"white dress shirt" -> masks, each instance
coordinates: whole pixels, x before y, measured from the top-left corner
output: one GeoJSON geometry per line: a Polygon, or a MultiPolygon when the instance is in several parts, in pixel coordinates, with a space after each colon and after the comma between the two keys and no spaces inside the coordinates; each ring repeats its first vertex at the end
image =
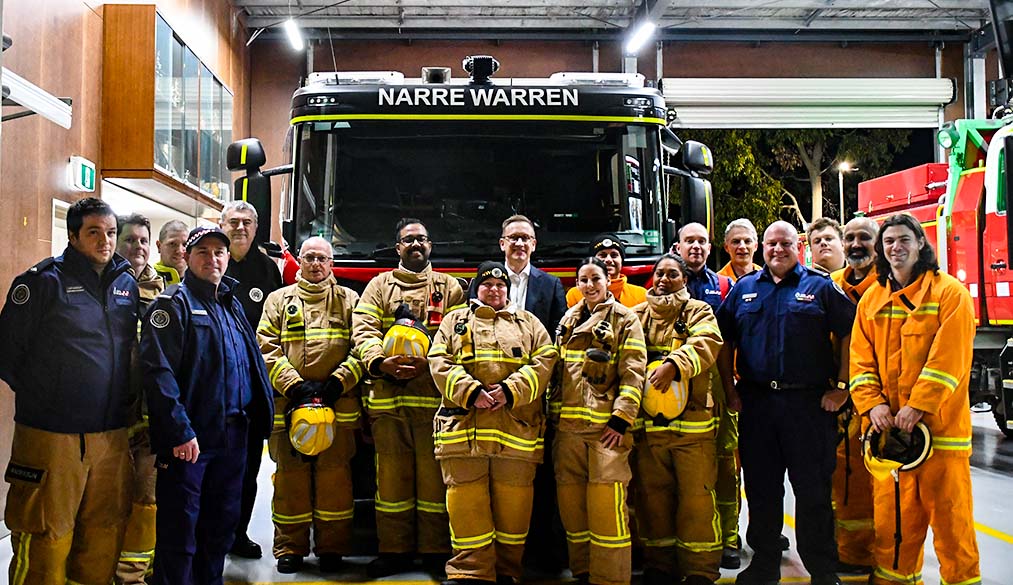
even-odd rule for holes
{"type": "Polygon", "coordinates": [[[510,281],[510,302],[520,309],[526,309],[526,299],[531,267],[530,263],[519,273],[515,273],[507,265],[507,270],[510,281]]]}

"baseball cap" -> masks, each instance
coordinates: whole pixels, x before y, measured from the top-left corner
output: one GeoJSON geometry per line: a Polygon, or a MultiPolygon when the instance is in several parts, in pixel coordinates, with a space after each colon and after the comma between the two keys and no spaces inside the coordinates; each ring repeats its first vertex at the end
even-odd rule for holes
{"type": "Polygon", "coordinates": [[[187,252],[207,237],[215,237],[225,244],[226,247],[229,247],[231,243],[227,235],[218,227],[199,226],[190,231],[185,243],[185,247],[187,252]]]}

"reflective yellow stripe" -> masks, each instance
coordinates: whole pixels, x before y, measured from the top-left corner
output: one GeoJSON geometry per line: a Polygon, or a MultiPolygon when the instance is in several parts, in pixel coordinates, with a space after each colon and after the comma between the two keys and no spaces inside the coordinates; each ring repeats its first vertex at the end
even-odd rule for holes
{"type": "Polygon", "coordinates": [[[927,302],[917,308],[912,314],[930,314],[930,315],[939,313],[939,302],[927,302]]]}
{"type": "Polygon", "coordinates": [[[877,566],[874,572],[876,576],[887,580],[905,584],[918,585],[923,585],[922,575],[919,573],[909,575],[905,575],[891,571],[882,567],[877,566]]]}
{"type": "Polygon", "coordinates": [[[444,314],[449,314],[449,313],[459,309],[467,308],[467,304],[462,303],[457,305],[453,306],[446,310],[444,314]]]}
{"type": "Polygon", "coordinates": [[[517,370],[521,374],[529,388],[528,402],[535,402],[539,384],[537,375],[533,367],[527,365],[517,370]]]}
{"type": "Polygon", "coordinates": [[[266,332],[274,335],[278,335],[282,332],[275,327],[267,320],[261,320],[258,325],[258,333],[262,333],[266,332]]]}
{"type": "Polygon", "coordinates": [[[446,344],[440,343],[431,345],[429,356],[441,354],[445,355],[447,352],[447,348],[446,344]]]}
{"type": "Polygon", "coordinates": [[[371,304],[365,303],[360,300],[360,301],[352,312],[372,316],[378,319],[382,319],[383,313],[379,307],[371,304]]]}
{"type": "Polygon", "coordinates": [[[933,449],[955,451],[971,450],[972,446],[972,437],[954,437],[932,436],[932,445],[933,449]]]}
{"type": "Polygon", "coordinates": [[[458,537],[452,532],[451,537],[451,541],[453,549],[466,550],[479,548],[493,544],[495,534],[494,530],[487,533],[472,537],[458,537]]]}
{"type": "Polygon", "coordinates": [[[334,411],[335,421],[345,423],[358,421],[360,417],[360,413],[358,411],[352,412],[344,412],[334,411]]]}
{"type": "Polygon", "coordinates": [[[702,421],[685,421],[677,419],[670,422],[668,426],[657,426],[651,419],[643,419],[643,426],[647,432],[661,432],[672,431],[686,433],[705,433],[716,429],[719,425],[720,419],[715,417],[708,420],[702,421]]]}
{"type": "Polygon", "coordinates": [[[642,350],[646,351],[646,345],[644,341],[638,339],[632,338],[628,338],[622,346],[622,349],[632,350],[635,351],[642,350]]]}
{"type": "Polygon", "coordinates": [[[590,542],[590,531],[585,530],[580,532],[574,532],[566,531],[566,538],[568,542],[577,543],[590,542]]]}
{"type": "Polygon", "coordinates": [[[926,367],[923,367],[918,379],[923,379],[939,383],[950,389],[951,393],[955,391],[959,383],[957,378],[946,372],[926,367]]]}
{"type": "Polygon", "coordinates": [[[499,531],[495,531],[495,538],[496,542],[509,545],[524,545],[528,532],[520,533],[508,533],[499,531]]]}
{"type": "Polygon", "coordinates": [[[683,349],[690,360],[693,366],[690,376],[690,378],[698,376],[702,370],[702,363],[698,352],[693,346],[684,346],[679,349],[683,349]]]}
{"type": "Polygon", "coordinates": [[[705,333],[710,333],[715,335],[720,336],[720,331],[715,325],[708,323],[703,323],[689,328],[689,336],[697,336],[701,335],[705,333]]]}
{"type": "Polygon", "coordinates": [[[636,387],[627,385],[620,385],[619,388],[620,392],[619,393],[620,396],[625,396],[633,400],[636,405],[640,405],[642,397],[642,390],[636,387]]]}
{"type": "Polygon", "coordinates": [[[448,375],[444,390],[444,394],[449,400],[453,400],[453,391],[458,382],[465,377],[467,373],[463,366],[455,365],[450,368],[450,374],[448,375]]]}
{"type": "Polygon", "coordinates": [[[436,397],[410,396],[397,396],[390,398],[379,398],[363,397],[363,401],[370,410],[393,410],[404,407],[409,408],[428,408],[435,409],[440,407],[442,398],[436,397]]]}
{"type": "Polygon", "coordinates": [[[531,355],[532,357],[536,357],[548,354],[554,354],[558,353],[556,346],[551,344],[547,344],[549,345],[544,345],[536,349],[531,355]]]}
{"type": "Polygon", "coordinates": [[[353,377],[353,384],[357,384],[362,378],[365,373],[360,362],[356,357],[348,356],[342,364],[349,369],[353,377]]]}
{"type": "Polygon", "coordinates": [[[360,352],[375,346],[381,346],[382,344],[380,341],[374,338],[370,338],[363,341],[359,346],[360,352]]]}
{"type": "Polygon", "coordinates": [[[877,312],[875,316],[877,318],[897,319],[902,320],[907,318],[908,314],[902,308],[891,306],[889,307],[885,307],[877,312]]]}
{"type": "Polygon", "coordinates": [[[19,544],[16,553],[16,563],[13,575],[12,585],[23,585],[29,569],[29,555],[30,543],[32,535],[29,533],[19,533],[19,544]]]}
{"type": "Polygon", "coordinates": [[[286,525],[292,525],[308,523],[312,521],[312,512],[308,512],[303,514],[291,515],[284,515],[277,512],[272,509],[272,521],[277,524],[286,525]]]}
{"type": "Polygon", "coordinates": [[[274,416],[274,426],[279,427],[284,427],[285,421],[284,414],[280,414],[276,413],[274,416]]]}
{"type": "Polygon", "coordinates": [[[594,423],[606,423],[611,417],[611,413],[607,412],[603,413],[595,411],[587,407],[579,407],[565,406],[561,408],[560,415],[560,419],[574,419],[583,420],[594,423]]]}
{"type": "Polygon", "coordinates": [[[842,529],[850,532],[868,530],[874,530],[874,523],[873,519],[869,518],[870,519],[836,520],[836,525],[842,529]]]}
{"type": "Polygon", "coordinates": [[[280,340],[284,342],[310,340],[333,339],[342,339],[346,340],[350,339],[350,332],[348,328],[309,328],[301,330],[287,330],[280,335],[280,340]]]}
{"type": "Polygon", "coordinates": [[[851,388],[856,388],[863,385],[869,385],[879,387],[881,387],[881,382],[877,374],[868,372],[866,373],[862,373],[857,375],[850,380],[849,384],[851,388]]]}
{"type": "Polygon", "coordinates": [[[291,367],[289,360],[283,356],[276,361],[274,366],[273,366],[269,375],[269,380],[272,385],[276,387],[277,379],[283,371],[285,369],[291,367]]]}
{"type": "Polygon", "coordinates": [[[498,443],[504,446],[523,451],[533,452],[544,447],[544,439],[540,437],[533,439],[527,439],[509,434],[499,429],[473,428],[468,428],[454,431],[434,433],[434,444],[439,445],[450,445],[474,441],[485,441],[498,443]]]}
{"type": "MultiPolygon", "coordinates": [[[[617,538],[625,537],[629,537],[628,526],[624,516],[624,508],[626,500],[624,493],[624,489],[623,484],[616,482],[614,485],[614,501],[616,518],[617,522],[616,527],[617,538]]],[[[592,539],[596,536],[592,533],[592,539]]]]}
{"type": "Polygon", "coordinates": [[[417,507],[418,511],[439,514],[447,514],[447,509],[444,502],[432,502],[419,499],[417,502],[417,507]]]}
{"type": "Polygon", "coordinates": [[[334,521],[349,520],[353,518],[354,514],[354,508],[350,508],[350,509],[338,511],[330,511],[314,509],[313,512],[313,518],[324,521],[334,521]]]}
{"type": "Polygon", "coordinates": [[[127,563],[148,563],[153,559],[154,551],[153,549],[148,551],[122,551],[120,554],[119,561],[127,563]]]}
{"type": "Polygon", "coordinates": [[[377,493],[375,500],[375,507],[376,511],[390,513],[397,513],[410,511],[416,508],[415,498],[401,501],[391,502],[383,501],[377,493]]]}
{"type": "Polygon", "coordinates": [[[975,577],[970,579],[956,583],[950,583],[941,578],[941,585],[982,585],[981,577],[975,577]]]}
{"type": "Polygon", "coordinates": [[[631,538],[628,534],[624,536],[615,536],[601,535],[591,532],[589,534],[589,538],[592,545],[608,548],[623,548],[631,546],[631,538]]]}

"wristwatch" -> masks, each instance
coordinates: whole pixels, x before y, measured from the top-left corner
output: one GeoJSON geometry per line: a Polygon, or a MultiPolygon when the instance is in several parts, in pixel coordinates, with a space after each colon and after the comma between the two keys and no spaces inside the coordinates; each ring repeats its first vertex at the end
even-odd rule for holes
{"type": "Polygon", "coordinates": [[[846,391],[849,389],[849,384],[848,382],[843,380],[839,380],[836,385],[836,389],[846,391]]]}

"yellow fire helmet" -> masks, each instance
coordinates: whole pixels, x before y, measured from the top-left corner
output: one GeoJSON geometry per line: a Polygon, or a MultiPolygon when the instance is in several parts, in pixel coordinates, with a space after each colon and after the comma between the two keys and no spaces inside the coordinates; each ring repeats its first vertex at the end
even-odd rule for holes
{"type": "Polygon", "coordinates": [[[298,452],[308,456],[315,456],[327,449],[333,442],[335,434],[335,415],[332,408],[323,404],[318,398],[298,406],[290,412],[289,438],[292,445],[298,452]]]}
{"type": "Polygon", "coordinates": [[[425,358],[429,351],[431,340],[429,332],[424,322],[417,319],[402,305],[395,314],[395,322],[386,333],[383,340],[384,355],[388,357],[399,356],[408,356],[425,358]]]}
{"type": "Polygon", "coordinates": [[[656,388],[649,381],[650,373],[664,362],[662,360],[656,360],[648,364],[645,379],[645,390],[643,395],[642,406],[645,412],[652,417],[659,415],[667,419],[674,419],[681,415],[687,406],[689,395],[689,384],[686,380],[673,381],[665,392],[656,388]]]}
{"type": "Polygon", "coordinates": [[[931,433],[925,423],[917,422],[912,432],[908,433],[895,427],[884,433],[877,432],[871,426],[863,438],[864,461],[867,468],[876,479],[884,480],[893,476],[895,472],[909,471],[916,468],[932,455],[931,433]]]}

